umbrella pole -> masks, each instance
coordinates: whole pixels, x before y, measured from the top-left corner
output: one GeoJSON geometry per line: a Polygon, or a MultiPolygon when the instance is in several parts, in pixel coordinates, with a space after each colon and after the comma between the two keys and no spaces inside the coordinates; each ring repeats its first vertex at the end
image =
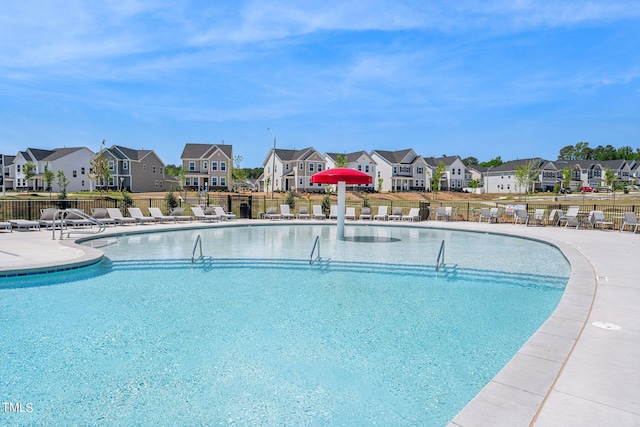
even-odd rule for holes
{"type": "Polygon", "coordinates": [[[345,205],[346,181],[338,181],[338,203],[337,226],[337,239],[344,240],[345,205]]]}

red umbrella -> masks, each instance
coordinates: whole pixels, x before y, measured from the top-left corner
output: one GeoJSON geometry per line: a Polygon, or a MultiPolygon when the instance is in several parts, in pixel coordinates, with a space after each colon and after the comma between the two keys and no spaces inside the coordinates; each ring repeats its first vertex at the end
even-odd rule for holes
{"type": "Polygon", "coordinates": [[[334,168],[325,170],[315,174],[311,177],[312,183],[334,184],[338,184],[338,207],[337,230],[337,235],[338,239],[344,239],[344,228],[345,202],[346,184],[370,184],[372,181],[372,176],[354,169],[344,168],[334,168]]]}

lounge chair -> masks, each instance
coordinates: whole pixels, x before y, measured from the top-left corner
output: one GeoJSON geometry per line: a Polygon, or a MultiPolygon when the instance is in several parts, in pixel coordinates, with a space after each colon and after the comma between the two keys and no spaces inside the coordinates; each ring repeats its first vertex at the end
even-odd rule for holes
{"type": "Polygon", "coordinates": [[[346,209],[345,216],[345,220],[349,219],[354,220],[356,220],[356,216],[355,207],[347,207],[346,209]]]}
{"type": "Polygon", "coordinates": [[[326,215],[322,212],[322,208],[321,205],[314,205],[312,206],[313,212],[313,219],[319,219],[323,220],[326,219],[326,215]]]}
{"type": "Polygon", "coordinates": [[[488,222],[492,221],[491,220],[491,212],[490,208],[481,208],[480,211],[479,218],[478,216],[478,220],[480,223],[483,219],[487,219],[488,222]]]}
{"type": "Polygon", "coordinates": [[[294,219],[295,217],[290,211],[290,206],[287,204],[282,204],[284,205],[280,205],[280,212],[283,220],[284,219],[294,219]]]}
{"type": "Polygon", "coordinates": [[[388,207],[385,205],[380,205],[382,206],[378,206],[378,213],[372,218],[375,220],[382,220],[386,221],[387,219],[387,211],[388,207]]]}
{"type": "Polygon", "coordinates": [[[578,227],[579,225],[577,218],[579,211],[579,206],[569,206],[568,210],[564,215],[560,216],[558,222],[560,226],[564,223],[565,227],[569,226],[569,225],[578,227]]]}
{"type": "Polygon", "coordinates": [[[212,221],[219,221],[220,219],[221,218],[217,215],[211,214],[205,214],[203,209],[200,207],[193,206],[191,208],[194,214],[195,219],[197,220],[201,220],[205,222],[212,221]]]}
{"type": "Polygon", "coordinates": [[[337,219],[338,213],[338,207],[335,205],[331,205],[330,208],[329,219],[337,219]]]}
{"type": "Polygon", "coordinates": [[[435,219],[436,221],[441,220],[441,219],[446,221],[447,220],[447,216],[446,209],[444,206],[439,206],[436,211],[435,215],[435,219]]]}
{"type": "Polygon", "coordinates": [[[614,223],[610,221],[606,221],[603,211],[594,210],[590,213],[589,217],[589,221],[592,229],[599,225],[602,231],[607,227],[611,227],[611,229],[614,229],[614,223]]]}
{"type": "Polygon", "coordinates": [[[300,219],[309,219],[312,217],[311,216],[308,212],[308,208],[305,206],[301,206],[298,210],[297,218],[300,219]]]}
{"type": "Polygon", "coordinates": [[[184,208],[182,207],[175,207],[169,214],[169,216],[173,216],[176,220],[177,221],[187,221],[191,222],[193,221],[193,217],[192,216],[184,215],[184,208]]]}
{"type": "Polygon", "coordinates": [[[148,209],[151,216],[161,223],[170,222],[176,223],[177,221],[175,217],[167,215],[162,214],[161,210],[159,208],[155,207],[149,207],[148,209]]]}
{"type": "Polygon", "coordinates": [[[278,213],[278,209],[274,206],[269,206],[271,207],[268,207],[264,215],[264,218],[272,220],[282,220],[282,215],[278,213]]]}
{"type": "Polygon", "coordinates": [[[638,222],[638,218],[634,212],[624,212],[623,215],[624,215],[624,219],[621,227],[620,228],[620,232],[621,232],[626,228],[624,227],[629,227],[633,228],[633,232],[636,233],[640,225],[638,222]]]}
{"type": "MultiPolygon", "coordinates": [[[[214,213],[219,216],[224,220],[237,220],[237,216],[234,214],[225,212],[223,208],[220,206],[215,206],[214,209],[214,213]]],[[[207,213],[206,209],[204,213],[207,213]]]]}
{"type": "Polygon", "coordinates": [[[371,212],[371,208],[366,206],[361,209],[361,213],[359,217],[360,220],[370,220],[372,219],[371,212]]]}
{"type": "Polygon", "coordinates": [[[6,221],[2,221],[1,223],[0,221],[0,229],[4,229],[10,231],[8,232],[12,232],[12,225],[10,222],[6,221]]]}
{"type": "Polygon", "coordinates": [[[490,218],[489,222],[496,222],[494,223],[502,222],[503,210],[503,208],[497,207],[495,208],[491,208],[490,211],[490,218]]]}
{"type": "Polygon", "coordinates": [[[472,207],[470,207],[471,217],[470,221],[474,221],[475,219],[479,217],[480,213],[479,211],[472,207]]]}
{"type": "Polygon", "coordinates": [[[520,222],[524,223],[527,227],[528,226],[530,218],[530,217],[526,210],[518,208],[514,210],[514,225],[519,223],[520,222]]]}
{"type": "Polygon", "coordinates": [[[151,223],[155,224],[157,223],[157,219],[151,216],[144,216],[140,208],[130,207],[128,208],[127,208],[131,217],[135,219],[138,224],[144,224],[151,223]]]}
{"type": "Polygon", "coordinates": [[[539,225],[544,226],[545,209],[536,209],[533,216],[532,220],[534,221],[539,225]]]}
{"type": "Polygon", "coordinates": [[[388,217],[389,220],[393,220],[400,221],[402,218],[402,208],[397,207],[393,207],[395,208],[392,208],[392,213],[388,217]]]}
{"type": "Polygon", "coordinates": [[[32,229],[40,230],[40,223],[37,221],[28,220],[20,219],[13,219],[8,221],[11,225],[12,229],[15,228],[19,231],[28,231],[32,229]]]}
{"type": "Polygon", "coordinates": [[[91,217],[98,222],[106,226],[111,225],[116,226],[116,220],[109,217],[107,209],[103,208],[92,208],[92,213],[91,217]]]}
{"type": "Polygon", "coordinates": [[[115,220],[118,225],[133,224],[137,224],[137,223],[136,219],[129,217],[124,217],[121,212],[118,208],[107,208],[107,210],[109,217],[115,220]]]}
{"type": "Polygon", "coordinates": [[[45,209],[41,209],[41,215],[39,221],[40,225],[45,227],[47,230],[52,229],[55,227],[60,228],[66,227],[65,223],[62,218],[62,215],[59,215],[54,221],[54,215],[60,210],[56,208],[47,208],[45,209]]]}
{"type": "Polygon", "coordinates": [[[73,228],[84,227],[88,226],[92,228],[95,222],[83,211],[79,209],[68,209],[65,211],[64,218],[65,225],[67,228],[70,224],[73,228]]]}
{"type": "Polygon", "coordinates": [[[408,214],[402,216],[402,220],[413,221],[421,221],[421,217],[419,213],[419,208],[410,208],[410,210],[408,214]]]}
{"type": "Polygon", "coordinates": [[[555,226],[559,225],[560,219],[564,214],[563,210],[559,209],[552,209],[550,213],[548,218],[547,223],[555,226]]]}
{"type": "Polygon", "coordinates": [[[448,221],[457,221],[457,215],[458,207],[445,207],[445,213],[447,222],[448,221]]]}

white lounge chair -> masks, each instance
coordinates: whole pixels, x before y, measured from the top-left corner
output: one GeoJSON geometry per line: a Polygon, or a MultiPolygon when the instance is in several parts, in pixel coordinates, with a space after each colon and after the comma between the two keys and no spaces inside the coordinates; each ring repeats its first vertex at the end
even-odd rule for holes
{"type": "Polygon", "coordinates": [[[173,222],[176,223],[177,221],[175,217],[167,215],[163,215],[160,209],[156,207],[149,207],[148,209],[151,216],[161,223],[169,222],[173,222]]]}
{"type": "Polygon", "coordinates": [[[128,211],[132,218],[134,218],[138,224],[144,224],[151,223],[155,224],[157,223],[157,219],[153,217],[143,215],[143,214],[140,208],[130,207],[129,206],[128,211]]]}
{"type": "Polygon", "coordinates": [[[0,229],[4,229],[10,231],[8,232],[12,232],[12,225],[10,222],[6,221],[2,221],[1,223],[0,221],[0,229]]]}
{"type": "Polygon", "coordinates": [[[290,206],[287,204],[282,204],[284,205],[280,205],[280,213],[282,217],[282,219],[294,219],[295,217],[290,211],[290,206]]]}
{"type": "Polygon", "coordinates": [[[620,232],[621,232],[627,227],[632,227],[635,234],[640,226],[638,222],[638,218],[634,212],[625,212],[623,213],[624,219],[622,225],[620,228],[620,232]]]}
{"type": "Polygon", "coordinates": [[[392,207],[392,211],[391,215],[388,215],[388,220],[393,220],[400,221],[402,218],[402,208],[398,207],[394,207],[393,209],[392,207]]]}
{"type": "Polygon", "coordinates": [[[106,226],[111,225],[116,226],[116,220],[109,217],[108,212],[106,208],[92,208],[92,213],[91,217],[98,222],[106,226]]]}
{"type": "Polygon", "coordinates": [[[356,216],[355,207],[347,207],[346,209],[345,216],[345,220],[349,219],[354,220],[356,220],[356,216]]]}
{"type": "Polygon", "coordinates": [[[234,214],[225,212],[223,208],[220,206],[215,206],[214,209],[214,213],[219,216],[224,220],[236,220],[237,218],[238,217],[234,214]]]}
{"type": "Polygon", "coordinates": [[[514,210],[514,225],[519,223],[520,222],[524,223],[527,227],[530,219],[529,215],[525,209],[522,209],[518,208],[514,210]]]}
{"type": "Polygon", "coordinates": [[[371,212],[371,208],[367,206],[366,206],[361,209],[361,213],[359,217],[360,220],[370,220],[372,219],[371,212]]]}
{"type": "Polygon", "coordinates": [[[205,214],[203,209],[200,207],[192,206],[194,207],[191,207],[193,213],[196,220],[201,220],[205,222],[212,221],[219,221],[220,219],[221,218],[217,215],[211,214],[205,214]]]}
{"type": "Polygon", "coordinates": [[[447,222],[448,221],[457,221],[457,215],[458,207],[445,207],[445,213],[447,222]]]}
{"type": "Polygon", "coordinates": [[[402,220],[413,221],[421,221],[421,217],[419,213],[419,208],[410,208],[410,210],[408,214],[402,216],[402,220]]]}
{"type": "Polygon", "coordinates": [[[338,207],[335,205],[331,205],[330,208],[329,219],[337,219],[338,213],[338,207]]]}
{"type": "Polygon", "coordinates": [[[169,216],[173,216],[176,220],[177,221],[187,221],[191,222],[193,221],[193,217],[192,216],[184,215],[184,208],[182,207],[175,207],[169,214],[169,216]]]}
{"type": "Polygon", "coordinates": [[[610,221],[606,221],[603,211],[594,210],[590,212],[589,219],[590,224],[592,229],[598,226],[598,224],[603,231],[607,226],[614,230],[614,223],[610,221]]]}
{"type": "Polygon", "coordinates": [[[313,212],[313,219],[319,219],[323,220],[326,219],[326,215],[322,212],[322,206],[320,205],[314,205],[312,206],[313,212]]]}
{"type": "Polygon", "coordinates": [[[447,219],[446,207],[442,206],[440,206],[436,209],[435,218],[436,221],[441,220],[441,219],[446,221],[447,219]]]}
{"type": "Polygon", "coordinates": [[[497,207],[495,208],[491,208],[490,211],[490,218],[489,222],[496,222],[494,223],[502,222],[503,208],[497,207]]]}
{"type": "Polygon", "coordinates": [[[264,214],[264,218],[266,219],[275,220],[282,220],[282,215],[278,212],[278,208],[275,206],[269,206],[264,214]]]}
{"type": "Polygon", "coordinates": [[[87,226],[91,228],[93,227],[94,223],[85,212],[79,209],[67,209],[64,214],[64,220],[66,228],[70,225],[74,228],[85,227],[87,226]]]}
{"type": "Polygon", "coordinates": [[[545,216],[545,209],[536,209],[535,211],[532,219],[539,225],[544,226],[545,216]]]}
{"type": "Polygon", "coordinates": [[[66,226],[62,218],[62,214],[58,215],[54,221],[55,214],[60,210],[56,208],[46,208],[41,210],[41,215],[39,219],[40,226],[45,226],[46,229],[61,228],[59,227],[65,228],[66,226]]]}
{"type": "Polygon", "coordinates": [[[565,227],[570,226],[568,225],[579,227],[579,223],[577,218],[579,211],[579,206],[569,206],[566,213],[559,218],[559,223],[561,226],[564,222],[565,227]]]}
{"type": "Polygon", "coordinates": [[[36,230],[40,230],[40,223],[37,221],[28,220],[20,219],[12,219],[7,221],[11,224],[11,229],[15,228],[19,231],[28,231],[32,229],[36,230]]]}
{"type": "Polygon", "coordinates": [[[479,218],[478,216],[478,220],[480,223],[483,219],[487,219],[487,223],[491,221],[491,212],[490,208],[481,208],[480,211],[479,218]]]}
{"type": "Polygon", "coordinates": [[[137,224],[137,220],[133,218],[129,217],[124,217],[121,212],[118,208],[107,208],[107,212],[108,212],[110,218],[114,219],[118,225],[133,224],[133,225],[137,224]]]}
{"type": "Polygon", "coordinates": [[[380,205],[382,206],[378,206],[378,213],[372,218],[375,220],[382,220],[386,221],[388,216],[387,215],[387,208],[389,208],[385,205],[380,205]]]}
{"type": "Polygon", "coordinates": [[[312,217],[311,216],[308,212],[308,207],[304,206],[301,206],[298,210],[297,218],[300,219],[309,219],[312,217]]]}
{"type": "Polygon", "coordinates": [[[559,225],[560,219],[564,214],[563,210],[559,209],[552,209],[550,213],[548,218],[547,223],[553,225],[559,225]]]}

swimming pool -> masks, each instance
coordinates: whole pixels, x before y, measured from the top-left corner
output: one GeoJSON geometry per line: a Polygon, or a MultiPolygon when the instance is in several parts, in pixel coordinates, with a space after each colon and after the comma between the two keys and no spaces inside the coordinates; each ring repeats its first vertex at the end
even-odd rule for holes
{"type": "Polygon", "coordinates": [[[486,234],[393,227],[351,227],[347,241],[335,241],[335,227],[288,225],[222,228],[113,237],[90,242],[104,251],[108,259],[99,265],[80,270],[0,281],[0,303],[5,328],[2,333],[3,351],[0,393],[5,401],[32,402],[32,413],[8,415],[10,422],[124,425],[141,423],[191,425],[444,425],[491,379],[556,307],[569,275],[569,265],[555,248],[533,241],[486,234]],[[446,265],[436,275],[434,265],[442,239],[446,242],[446,265]],[[315,236],[320,236],[320,259],[309,267],[309,255],[315,236]],[[201,235],[204,258],[190,263],[196,235],[201,235]]]}

